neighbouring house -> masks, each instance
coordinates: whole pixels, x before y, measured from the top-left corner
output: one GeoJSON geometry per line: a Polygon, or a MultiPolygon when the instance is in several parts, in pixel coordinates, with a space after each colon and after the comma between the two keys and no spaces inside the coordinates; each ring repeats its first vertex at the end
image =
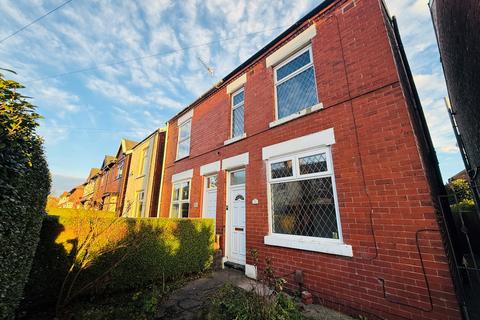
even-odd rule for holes
{"type": "Polygon", "coordinates": [[[68,200],[69,196],[69,192],[65,191],[59,196],[58,203],[58,208],[69,208],[69,202],[68,200]]]}
{"type": "Polygon", "coordinates": [[[82,198],[81,197],[80,201],[81,204],[84,209],[95,209],[94,196],[96,188],[98,177],[100,170],[99,168],[92,168],[90,171],[89,175],[86,180],[82,198]]]}
{"type": "MultiPolygon", "coordinates": [[[[384,319],[460,319],[461,315],[452,278],[450,247],[445,244],[445,229],[438,196],[445,193],[432,143],[395,21],[389,15],[384,3],[378,0],[326,0],[229,74],[210,90],[168,121],[160,213],[162,217],[187,218],[205,217],[215,219],[224,262],[244,267],[247,276],[256,277],[265,270],[265,258],[271,258],[274,271],[287,279],[289,289],[310,291],[318,301],[351,314],[384,319]],[[250,250],[258,250],[259,262],[257,266],[250,250]]],[[[146,162],[148,149],[140,143],[134,148],[128,186],[130,190],[129,201],[144,199],[141,163],[146,162]]],[[[139,200],[141,212],[145,205],[139,200]]]]}
{"type": "Polygon", "coordinates": [[[117,184],[115,173],[112,169],[116,162],[116,158],[114,156],[106,155],[102,163],[98,176],[98,181],[95,188],[94,197],[95,209],[99,210],[110,211],[115,212],[116,208],[117,196],[117,184]]]}
{"type": "Polygon", "coordinates": [[[445,0],[430,0],[430,8],[437,37],[439,50],[449,95],[449,110],[452,122],[457,139],[457,144],[462,155],[471,186],[473,190],[473,197],[477,205],[477,214],[480,215],[480,163],[480,92],[478,83],[480,71],[480,5],[478,0],[449,1],[445,0]]]}
{"type": "Polygon", "coordinates": [[[85,184],[81,184],[73,188],[69,191],[68,200],[69,203],[71,204],[70,207],[71,208],[77,209],[82,208],[81,200],[83,196],[85,184]]]}
{"type": "Polygon", "coordinates": [[[128,180],[126,186],[122,215],[128,217],[154,217],[158,216],[158,207],[162,176],[163,159],[165,140],[165,130],[161,129],[157,129],[143,140],[134,146],[131,150],[131,158],[130,167],[128,173],[128,180]]]}
{"type": "Polygon", "coordinates": [[[468,175],[466,171],[467,170],[463,170],[461,171],[449,178],[448,177],[448,182],[450,183],[456,180],[460,179],[468,181],[469,179],[468,175]]]}
{"type": "Polygon", "coordinates": [[[119,216],[123,212],[123,208],[126,189],[128,181],[128,175],[130,164],[132,149],[137,143],[137,142],[125,139],[122,139],[116,155],[117,160],[115,164],[113,169],[116,173],[117,187],[117,197],[116,212],[119,216]]]}
{"type": "Polygon", "coordinates": [[[46,208],[57,208],[58,206],[59,200],[60,199],[52,195],[48,195],[47,200],[46,208]]]}

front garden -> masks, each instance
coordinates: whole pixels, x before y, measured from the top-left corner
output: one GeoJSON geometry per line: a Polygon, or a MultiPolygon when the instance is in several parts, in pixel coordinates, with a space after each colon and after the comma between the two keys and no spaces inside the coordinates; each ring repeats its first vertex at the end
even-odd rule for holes
{"type": "Polygon", "coordinates": [[[29,279],[25,289],[24,297],[17,315],[21,319],[50,319],[55,316],[61,319],[119,319],[123,318],[150,319],[164,296],[187,279],[200,275],[211,267],[213,254],[213,221],[205,219],[129,219],[114,217],[110,213],[70,209],[61,209],[53,212],[60,215],[48,215],[44,219],[39,242],[29,279]]]}

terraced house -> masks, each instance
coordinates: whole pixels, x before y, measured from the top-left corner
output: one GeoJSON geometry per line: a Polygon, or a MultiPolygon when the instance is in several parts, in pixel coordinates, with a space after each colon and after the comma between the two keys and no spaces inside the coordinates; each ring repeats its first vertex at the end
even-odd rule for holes
{"type": "Polygon", "coordinates": [[[123,199],[123,206],[122,215],[128,217],[156,217],[158,214],[158,209],[159,195],[162,176],[163,159],[165,140],[165,131],[162,129],[157,129],[143,140],[134,146],[131,150],[131,157],[126,186],[125,195],[123,199]]]}
{"type": "MultiPolygon", "coordinates": [[[[353,314],[364,313],[368,318],[409,319],[457,319],[461,317],[449,266],[437,195],[442,192],[442,183],[431,141],[394,20],[389,15],[383,2],[379,0],[326,0],[228,75],[223,80],[170,120],[167,127],[167,141],[160,212],[163,217],[207,217],[215,219],[225,263],[243,266],[247,275],[254,278],[265,268],[264,259],[269,256],[278,275],[284,275],[292,290],[308,290],[322,303],[353,314]],[[257,266],[249,253],[252,248],[258,250],[260,261],[257,266]]],[[[141,199],[138,186],[129,198],[141,199]]],[[[142,153],[134,162],[149,157],[142,153]]]]}

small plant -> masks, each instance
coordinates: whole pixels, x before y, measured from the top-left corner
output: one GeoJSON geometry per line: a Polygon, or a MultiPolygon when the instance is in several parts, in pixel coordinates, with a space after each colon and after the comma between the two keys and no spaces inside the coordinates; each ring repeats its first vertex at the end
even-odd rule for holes
{"type": "MultiPolygon", "coordinates": [[[[222,287],[214,296],[212,300],[212,307],[208,319],[214,319],[261,320],[299,320],[306,319],[299,310],[294,300],[283,292],[286,281],[280,277],[276,277],[271,258],[265,258],[265,268],[259,280],[253,285],[251,290],[247,291],[229,284],[222,287]],[[264,286],[264,290],[258,290],[259,286],[264,286]]],[[[255,267],[258,267],[258,251],[251,248],[250,253],[255,267]]]]}

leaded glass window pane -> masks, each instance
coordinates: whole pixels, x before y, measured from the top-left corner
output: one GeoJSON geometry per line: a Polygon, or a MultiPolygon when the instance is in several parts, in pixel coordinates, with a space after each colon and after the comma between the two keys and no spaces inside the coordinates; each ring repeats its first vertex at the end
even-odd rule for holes
{"type": "Polygon", "coordinates": [[[184,124],[180,127],[180,132],[179,136],[180,140],[182,140],[189,137],[190,135],[190,121],[184,124]]]}
{"type": "Polygon", "coordinates": [[[286,64],[277,70],[277,81],[279,81],[302,67],[307,65],[311,62],[310,59],[310,54],[309,50],[305,51],[305,52],[286,64]]]}
{"type": "Polygon", "coordinates": [[[190,138],[179,143],[178,156],[180,158],[188,155],[189,154],[190,140],[190,138]]]}
{"type": "Polygon", "coordinates": [[[235,137],[243,135],[244,131],[244,106],[242,105],[233,109],[232,117],[232,136],[235,137]]]}
{"type": "Polygon", "coordinates": [[[244,102],[244,90],[242,89],[239,93],[235,94],[234,93],[233,100],[233,106],[235,106],[239,104],[244,102]]]}
{"type": "Polygon", "coordinates": [[[332,177],[321,178],[309,179],[297,181],[293,181],[271,184],[273,228],[274,233],[325,238],[338,239],[338,230],[332,182],[332,177]]]}
{"type": "Polygon", "coordinates": [[[288,161],[283,161],[271,164],[271,178],[273,179],[287,177],[293,176],[292,164],[292,160],[286,160],[288,161]]]}
{"type": "Polygon", "coordinates": [[[282,83],[277,86],[277,97],[278,119],[280,119],[300,111],[306,108],[316,105],[318,101],[316,90],[316,82],[315,82],[313,66],[282,83]]]}
{"type": "Polygon", "coordinates": [[[328,170],[327,167],[326,155],[325,153],[321,153],[315,155],[299,158],[299,162],[300,174],[308,174],[320,172],[324,172],[328,170]]]}

